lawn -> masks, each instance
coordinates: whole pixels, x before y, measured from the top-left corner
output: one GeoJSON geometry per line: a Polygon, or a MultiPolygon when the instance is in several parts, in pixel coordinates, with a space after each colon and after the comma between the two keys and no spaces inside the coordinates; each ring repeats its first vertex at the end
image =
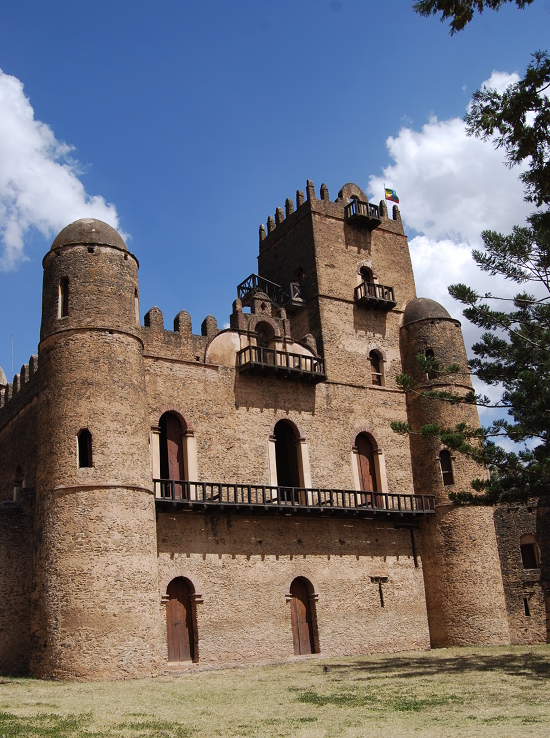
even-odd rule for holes
{"type": "Polygon", "coordinates": [[[550,646],[444,649],[426,652],[327,659],[315,657],[277,665],[209,671],[122,682],[94,683],[51,682],[7,677],[0,678],[0,738],[17,736],[63,738],[83,737],[182,738],[220,736],[300,736],[304,738],[343,736],[399,736],[500,738],[550,735],[550,646]]]}

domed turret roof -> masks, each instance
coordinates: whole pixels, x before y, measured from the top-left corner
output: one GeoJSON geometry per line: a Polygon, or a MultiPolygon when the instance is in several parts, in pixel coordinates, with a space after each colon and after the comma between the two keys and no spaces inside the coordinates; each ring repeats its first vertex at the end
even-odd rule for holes
{"type": "Polygon", "coordinates": [[[407,325],[416,321],[442,318],[451,319],[451,317],[447,310],[439,303],[429,298],[416,298],[408,303],[404,312],[403,325],[407,325]]]}
{"type": "Polygon", "coordinates": [[[8,384],[6,375],[5,374],[1,367],[0,368],[0,388],[1,386],[5,386],[8,384]]]}
{"type": "Polygon", "coordinates": [[[55,250],[64,246],[76,244],[94,244],[111,246],[123,250],[127,250],[126,244],[118,232],[112,227],[106,223],[100,220],[91,218],[83,218],[72,223],[63,228],[52,243],[51,250],[55,250]]]}

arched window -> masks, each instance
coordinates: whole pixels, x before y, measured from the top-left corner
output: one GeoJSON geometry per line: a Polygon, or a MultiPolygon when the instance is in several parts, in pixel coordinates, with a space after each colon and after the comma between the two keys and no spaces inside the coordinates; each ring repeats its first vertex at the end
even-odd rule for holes
{"type": "Polygon", "coordinates": [[[379,386],[384,386],[383,367],[383,361],[381,357],[377,351],[373,350],[369,354],[369,358],[371,370],[372,385],[379,386]]]}
{"type": "MultiPolygon", "coordinates": [[[[425,350],[425,358],[427,359],[434,360],[435,358],[434,352],[433,349],[429,348],[425,350]]],[[[433,371],[428,371],[426,375],[426,376],[428,380],[432,380],[437,379],[437,373],[434,369],[433,371]]]]}
{"type": "MultiPolygon", "coordinates": [[[[379,484],[374,455],[374,447],[371,439],[367,433],[360,433],[356,438],[355,444],[357,452],[357,459],[360,490],[363,492],[376,492],[380,491],[379,484]]],[[[380,507],[382,500],[380,495],[365,494],[361,496],[363,504],[380,507]]]]}
{"type": "Polygon", "coordinates": [[[363,281],[368,283],[372,283],[373,281],[373,274],[372,270],[368,267],[366,266],[362,266],[359,271],[360,271],[360,275],[363,281]]]}
{"type": "Polygon", "coordinates": [[[171,581],[167,588],[167,595],[168,599],[166,607],[167,619],[167,631],[168,661],[198,661],[196,643],[196,622],[194,602],[194,588],[191,582],[183,577],[178,577],[171,581]]]}
{"type": "Polygon", "coordinates": [[[279,494],[282,501],[293,501],[293,488],[300,488],[300,483],[299,462],[297,442],[298,442],[297,434],[291,424],[281,419],[274,427],[275,445],[275,450],[277,477],[277,485],[279,488],[279,494]]]}
{"type": "Polygon", "coordinates": [[[520,539],[520,546],[523,568],[528,569],[534,569],[539,567],[538,549],[535,537],[532,535],[522,535],[520,539]]]}
{"type": "Polygon", "coordinates": [[[68,316],[69,304],[69,281],[68,277],[61,277],[59,284],[58,307],[58,318],[62,318],[68,316]]]}
{"type": "Polygon", "coordinates": [[[299,655],[311,654],[318,652],[315,645],[315,639],[316,623],[313,593],[313,588],[310,582],[306,579],[302,577],[295,578],[290,587],[290,593],[291,617],[293,638],[294,654],[299,655]]]}
{"type": "Polygon", "coordinates": [[[186,474],[183,443],[184,429],[180,420],[174,413],[167,412],[162,415],[159,422],[160,432],[160,475],[162,480],[171,482],[169,494],[165,489],[165,496],[173,496],[177,499],[186,498],[186,488],[182,483],[186,478],[186,474]]]}
{"type": "Polygon", "coordinates": [[[439,458],[444,486],[454,485],[454,480],[451,455],[449,451],[444,449],[439,452],[439,458]]]}
{"type": "Polygon", "coordinates": [[[85,468],[93,466],[92,459],[92,435],[88,429],[81,429],[77,435],[78,455],[78,468],[85,468]]]}

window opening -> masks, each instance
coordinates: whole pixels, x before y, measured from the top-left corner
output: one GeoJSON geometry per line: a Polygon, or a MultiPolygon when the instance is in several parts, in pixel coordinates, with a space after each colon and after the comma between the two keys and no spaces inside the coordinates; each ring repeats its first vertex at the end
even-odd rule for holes
{"type": "Polygon", "coordinates": [[[454,485],[454,479],[452,467],[452,462],[451,455],[449,451],[444,449],[440,451],[439,458],[443,480],[443,485],[445,486],[454,485]]]}
{"type": "Polygon", "coordinates": [[[414,533],[414,529],[410,528],[411,547],[412,551],[413,559],[415,568],[419,567],[414,533]]]}
{"type": "Polygon", "coordinates": [[[78,464],[79,468],[85,468],[92,467],[92,437],[90,431],[87,429],[82,429],[78,434],[77,438],[78,446],[78,464]]]}
{"type": "Polygon", "coordinates": [[[290,424],[284,421],[279,421],[275,426],[274,432],[275,440],[275,453],[276,459],[277,481],[281,501],[293,502],[294,489],[300,487],[299,463],[298,456],[297,438],[294,430],[290,424]]]}
{"type": "Polygon", "coordinates": [[[530,615],[530,610],[529,606],[528,597],[524,596],[523,599],[524,608],[524,612],[525,616],[529,617],[530,615]]]}
{"type": "MultiPolygon", "coordinates": [[[[434,350],[429,348],[425,350],[425,358],[428,359],[434,360],[435,359],[434,350]]],[[[428,380],[433,380],[437,379],[437,372],[434,370],[427,372],[426,376],[428,380]]]]}
{"type": "Polygon", "coordinates": [[[192,583],[184,577],[178,577],[171,581],[167,588],[168,601],[166,606],[167,620],[167,631],[168,661],[196,661],[196,634],[194,604],[193,600],[194,590],[192,583]]]}
{"type": "Polygon", "coordinates": [[[64,277],[60,279],[59,285],[58,308],[58,318],[68,317],[69,299],[69,281],[68,277],[64,277]]]}
{"type": "Polygon", "coordinates": [[[520,546],[523,568],[528,569],[534,569],[539,567],[538,554],[536,540],[533,535],[523,535],[520,539],[520,546]]]}
{"type": "Polygon", "coordinates": [[[316,653],[314,637],[315,613],[312,604],[312,598],[310,595],[311,585],[305,578],[299,577],[294,579],[290,587],[291,622],[292,626],[294,653],[296,655],[303,655],[316,653]]]}
{"type": "Polygon", "coordinates": [[[369,358],[371,367],[371,371],[372,385],[377,386],[383,386],[383,363],[378,353],[374,350],[369,353],[369,358]]]}

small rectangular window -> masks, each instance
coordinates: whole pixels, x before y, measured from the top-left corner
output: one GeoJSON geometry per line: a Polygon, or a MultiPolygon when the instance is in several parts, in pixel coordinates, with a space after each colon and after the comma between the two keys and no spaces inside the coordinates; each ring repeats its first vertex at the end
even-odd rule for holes
{"type": "Polygon", "coordinates": [[[69,302],[69,281],[68,277],[64,277],[60,279],[59,286],[58,311],[58,317],[61,318],[68,316],[69,302]]]}
{"type": "Polygon", "coordinates": [[[92,437],[90,432],[86,429],[82,429],[77,436],[78,448],[78,464],[79,468],[92,467],[92,437]]]}
{"type": "Polygon", "coordinates": [[[442,450],[439,455],[442,476],[443,478],[443,485],[445,486],[454,485],[454,480],[452,466],[451,456],[449,450],[442,450]]]}
{"type": "Polygon", "coordinates": [[[524,613],[526,617],[530,617],[530,612],[528,599],[529,598],[524,596],[523,600],[524,606],[524,613]]]}

